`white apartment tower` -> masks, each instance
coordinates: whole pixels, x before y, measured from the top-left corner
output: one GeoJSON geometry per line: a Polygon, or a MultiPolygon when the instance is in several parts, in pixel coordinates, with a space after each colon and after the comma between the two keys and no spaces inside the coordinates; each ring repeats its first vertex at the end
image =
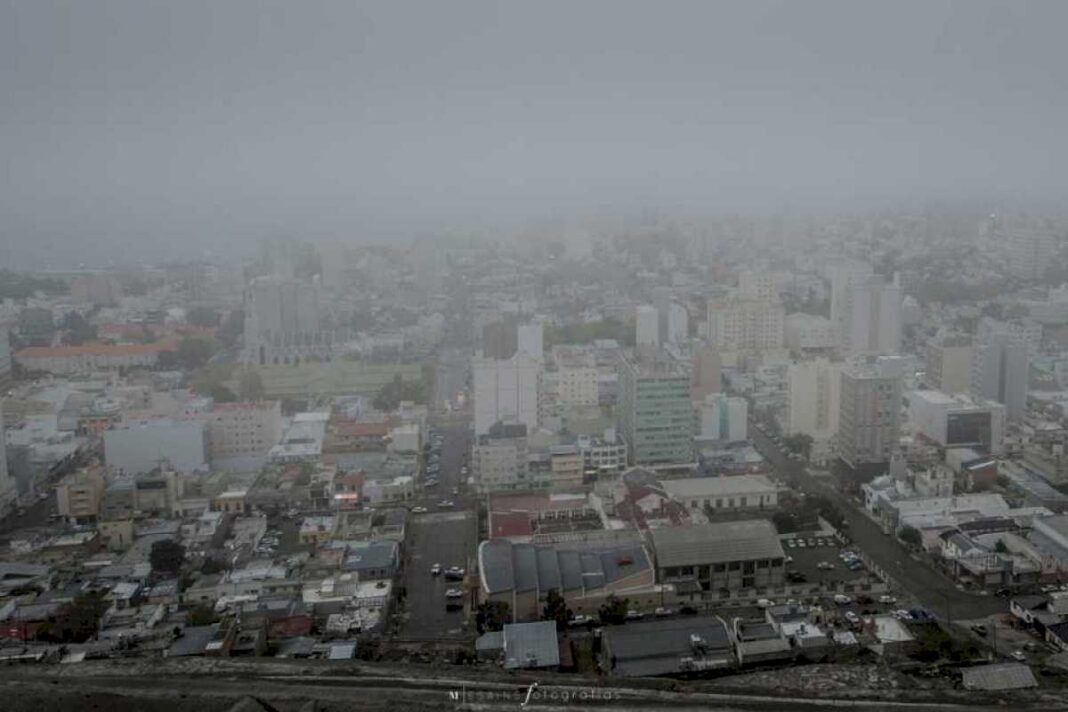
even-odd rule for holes
{"type": "Polygon", "coordinates": [[[538,405],[541,365],[533,356],[521,351],[512,358],[507,360],[476,358],[472,360],[474,409],[476,436],[487,433],[492,425],[498,421],[523,423],[531,433],[538,428],[538,405]]]}
{"type": "Polygon", "coordinates": [[[784,430],[787,434],[807,434],[816,442],[830,442],[838,432],[841,364],[824,359],[817,360],[792,363],[787,367],[787,403],[784,430]]]}
{"type": "Polygon", "coordinates": [[[902,332],[902,293],[897,274],[890,283],[875,274],[853,280],[845,290],[840,312],[839,332],[843,351],[852,355],[869,355],[892,354],[900,352],[902,332]]]}
{"type": "Polygon", "coordinates": [[[783,348],[785,314],[783,306],[779,303],[760,300],[732,298],[722,302],[709,303],[708,320],[709,337],[713,346],[719,351],[763,351],[783,348]]]}
{"type": "Polygon", "coordinates": [[[660,343],[659,334],[659,317],[658,310],[650,305],[641,305],[636,308],[636,346],[640,349],[651,349],[655,352],[659,347],[660,343]]]}

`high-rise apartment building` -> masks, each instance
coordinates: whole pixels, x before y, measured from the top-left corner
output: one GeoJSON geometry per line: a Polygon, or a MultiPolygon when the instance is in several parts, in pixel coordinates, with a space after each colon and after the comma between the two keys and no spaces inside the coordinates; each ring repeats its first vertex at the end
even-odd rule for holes
{"type": "Polygon", "coordinates": [[[779,349],[783,347],[785,314],[783,306],[779,303],[761,300],[732,297],[724,301],[710,303],[708,311],[708,327],[710,340],[715,348],[721,352],[728,351],[761,351],[779,349]]]}
{"type": "Polygon", "coordinates": [[[788,434],[806,434],[816,442],[821,443],[831,441],[838,433],[841,365],[825,359],[791,363],[787,368],[787,399],[784,431],[788,434]]]}
{"type": "Polygon", "coordinates": [[[715,394],[707,396],[700,410],[700,437],[725,442],[738,442],[746,440],[748,431],[747,417],[748,413],[748,403],[745,398],[728,396],[724,394],[715,394]]]}
{"type": "Polygon", "coordinates": [[[636,308],[636,345],[639,350],[651,350],[655,352],[659,347],[660,342],[659,325],[659,314],[657,309],[650,305],[641,305],[636,308]]]}
{"type": "Polygon", "coordinates": [[[522,352],[527,354],[540,363],[544,360],[544,346],[543,325],[539,322],[534,323],[519,325],[517,331],[517,352],[522,352]]]}
{"type": "Polygon", "coordinates": [[[648,362],[625,360],[622,366],[622,429],[630,450],[630,459],[632,465],[653,466],[683,464],[693,461],[694,413],[690,398],[690,377],[675,362],[659,360],[648,362]]]}
{"type": "Polygon", "coordinates": [[[523,423],[531,432],[538,427],[539,388],[541,365],[533,356],[521,351],[509,360],[478,358],[472,360],[474,409],[476,435],[486,434],[493,424],[499,421],[523,423]]]}
{"type": "Polygon", "coordinates": [[[837,444],[839,456],[850,468],[859,469],[888,463],[899,442],[902,404],[903,360],[896,358],[870,358],[846,364],[841,370],[839,409],[839,422],[837,444]]]}
{"type": "Polygon", "coordinates": [[[897,276],[889,282],[877,275],[855,278],[844,291],[840,313],[839,334],[843,351],[852,355],[868,355],[893,354],[900,351],[902,334],[902,292],[897,276]]]}
{"type": "Polygon", "coordinates": [[[970,392],[971,368],[973,349],[971,337],[958,335],[940,335],[929,340],[926,347],[925,382],[933,388],[948,394],[958,394],[970,392]]]}
{"type": "Polygon", "coordinates": [[[1023,279],[1033,280],[1041,278],[1051,263],[1057,249],[1057,240],[1051,233],[1041,230],[1010,230],[1003,238],[1008,250],[1008,267],[1012,274],[1023,279]]]}
{"type": "Polygon", "coordinates": [[[666,341],[669,343],[679,343],[686,340],[689,334],[689,316],[686,307],[678,301],[673,301],[668,305],[667,312],[667,318],[666,341]]]}
{"type": "Polygon", "coordinates": [[[974,346],[971,371],[971,392],[974,397],[996,401],[1005,406],[1007,418],[1011,421],[1019,421],[1026,414],[1030,367],[1030,349],[1026,341],[1018,334],[1008,330],[993,330],[983,334],[974,346]]]}
{"type": "Polygon", "coordinates": [[[721,360],[717,350],[710,346],[704,345],[694,347],[693,352],[691,370],[691,400],[695,403],[702,403],[706,396],[712,393],[718,393],[722,388],[721,375],[721,360]]]}

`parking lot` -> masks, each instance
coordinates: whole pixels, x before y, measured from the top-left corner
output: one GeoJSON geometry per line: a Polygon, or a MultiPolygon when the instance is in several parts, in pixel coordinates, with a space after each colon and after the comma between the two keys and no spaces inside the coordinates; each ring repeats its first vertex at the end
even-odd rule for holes
{"type": "Polygon", "coordinates": [[[851,569],[840,555],[844,550],[835,539],[827,537],[810,537],[803,540],[788,539],[783,541],[784,552],[792,559],[787,565],[787,572],[794,571],[804,575],[808,583],[825,584],[837,582],[865,582],[872,578],[870,572],[863,566],[851,569]]]}
{"type": "Polygon", "coordinates": [[[447,568],[457,566],[470,570],[474,564],[475,546],[474,514],[467,511],[415,515],[410,521],[407,543],[408,556],[404,576],[407,597],[405,606],[406,616],[401,629],[401,635],[406,638],[423,638],[432,639],[462,637],[470,630],[465,624],[465,612],[463,608],[447,609],[445,593],[450,588],[461,589],[464,582],[447,580],[444,575],[432,575],[431,568],[435,563],[447,568]]]}

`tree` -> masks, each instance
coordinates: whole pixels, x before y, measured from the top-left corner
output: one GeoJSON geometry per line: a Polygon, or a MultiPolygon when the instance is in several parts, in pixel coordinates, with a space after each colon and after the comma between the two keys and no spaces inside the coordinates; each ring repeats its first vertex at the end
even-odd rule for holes
{"type": "Polygon", "coordinates": [[[172,575],[178,575],[184,561],[185,551],[181,543],[168,539],[153,542],[150,552],[150,564],[154,572],[172,575]]]}
{"type": "Polygon", "coordinates": [[[922,536],[917,528],[910,526],[904,526],[898,534],[899,539],[904,543],[911,548],[916,549],[920,548],[922,544],[922,536]]]}
{"type": "Polygon", "coordinates": [[[998,553],[1008,553],[1008,548],[1003,539],[999,539],[994,546],[994,551],[998,553]]]}
{"type": "Polygon", "coordinates": [[[250,368],[246,368],[241,374],[238,388],[239,392],[238,395],[242,401],[259,401],[264,398],[265,390],[262,378],[257,370],[250,368]]]}
{"type": "Polygon", "coordinates": [[[478,606],[476,614],[476,625],[477,629],[480,634],[487,632],[501,630],[511,617],[509,603],[502,601],[486,601],[478,606]]]}
{"type": "Polygon", "coordinates": [[[222,344],[230,348],[236,346],[239,339],[243,332],[244,322],[244,314],[243,310],[234,310],[229,313],[216,333],[216,336],[222,344]]]}
{"type": "Polygon", "coordinates": [[[187,370],[194,370],[205,366],[217,350],[215,342],[211,339],[195,337],[184,337],[178,344],[175,354],[175,360],[178,366],[187,370]]]}
{"type": "Polygon", "coordinates": [[[567,606],[566,602],[562,595],[555,589],[548,590],[544,610],[543,608],[542,620],[555,620],[557,631],[565,630],[572,616],[572,612],[567,606]]]}
{"type": "Polygon", "coordinates": [[[396,409],[402,401],[426,402],[427,389],[424,380],[404,381],[398,372],[393,379],[379,390],[372,403],[377,410],[388,412],[396,409]]]}
{"type": "Polygon", "coordinates": [[[219,621],[219,616],[211,605],[201,603],[187,611],[186,624],[190,626],[202,626],[211,624],[219,621]]]}
{"type": "Polygon", "coordinates": [[[214,310],[200,305],[189,310],[186,315],[186,321],[191,324],[201,327],[210,328],[218,326],[221,318],[220,314],[214,310]]]}
{"type": "Polygon", "coordinates": [[[614,595],[610,595],[599,609],[599,616],[602,623],[611,624],[622,624],[626,619],[626,615],[629,608],[629,600],[619,598],[614,595]]]}
{"type": "Polygon", "coordinates": [[[813,438],[809,435],[805,433],[795,433],[784,438],[783,441],[786,448],[793,452],[801,455],[805,460],[809,459],[813,442],[813,438]]]}
{"type": "Polygon", "coordinates": [[[79,643],[87,641],[98,632],[99,621],[110,605],[101,591],[78,595],[70,602],[63,605],[57,612],[54,618],[47,621],[38,629],[36,637],[41,640],[69,643],[79,643]]]}
{"type": "Polygon", "coordinates": [[[77,312],[70,312],[64,318],[61,325],[63,330],[66,332],[65,339],[66,343],[73,346],[77,346],[89,341],[93,341],[97,339],[98,334],[97,327],[91,325],[83,315],[77,312]]]}

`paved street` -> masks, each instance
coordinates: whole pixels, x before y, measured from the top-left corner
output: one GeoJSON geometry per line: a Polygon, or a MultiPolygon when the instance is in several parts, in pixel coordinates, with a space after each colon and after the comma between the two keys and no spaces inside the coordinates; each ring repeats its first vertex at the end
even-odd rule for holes
{"type": "Polygon", "coordinates": [[[469,570],[473,569],[477,540],[474,509],[476,501],[468,495],[461,469],[468,450],[469,430],[465,422],[436,429],[444,437],[440,459],[440,484],[425,491],[418,503],[429,508],[431,513],[411,516],[406,547],[409,557],[405,567],[408,618],[402,628],[401,637],[412,638],[460,637],[466,634],[463,610],[446,611],[444,593],[447,588],[460,588],[463,582],[445,580],[444,576],[431,576],[430,567],[437,562],[444,567],[459,566],[469,570]],[[452,500],[455,507],[439,509],[436,503],[444,499],[452,500]]]}
{"type": "Polygon", "coordinates": [[[855,503],[834,488],[820,481],[808,473],[802,464],[788,459],[767,436],[755,428],[751,421],[750,438],[760,452],[786,480],[796,479],[805,495],[822,495],[836,503],[845,517],[849,527],[848,533],[854,542],[897,582],[928,609],[942,618],[959,619],[979,618],[1008,610],[1005,600],[989,596],[979,596],[957,589],[954,583],[925,562],[914,560],[896,539],[883,533],[875,523],[856,508],[855,503]]]}

